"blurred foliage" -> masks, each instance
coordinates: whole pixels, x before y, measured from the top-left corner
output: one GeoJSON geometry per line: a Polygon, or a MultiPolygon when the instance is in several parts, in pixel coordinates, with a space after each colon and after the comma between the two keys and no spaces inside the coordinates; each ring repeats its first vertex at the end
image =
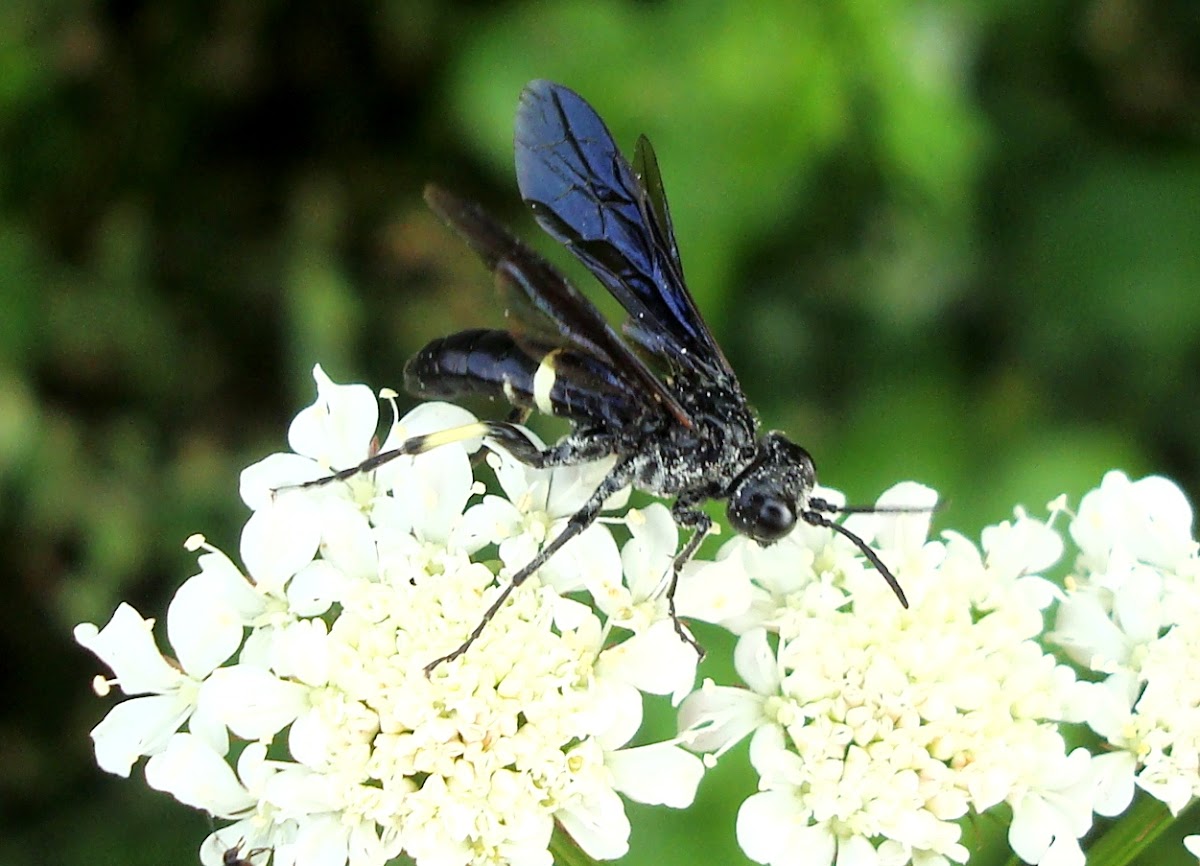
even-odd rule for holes
{"type": "MultiPolygon", "coordinates": [[[[97,666],[69,638],[75,621],[105,622],[119,598],[154,616],[195,565],[180,543],[197,530],[233,553],[244,510],[235,495],[238,469],[284,444],[287,420],[312,397],[310,367],[320,361],[337,380],[396,386],[405,357],[434,335],[499,319],[484,273],[419,202],[428,178],[478,197],[530,239],[538,234],[519,206],[511,171],[511,123],[519,87],[534,76],[567,82],[596,105],[623,143],[646,131],[658,150],[691,285],[768,425],[789,430],[817,455],[825,482],[864,502],[902,477],[933,483],[952,504],[938,522],[973,534],[1021,502],[1035,511],[1060,491],[1077,497],[1111,467],[1170,474],[1194,494],[1200,483],[1200,6],[1192,0],[976,3],[927,0],[717,2],[407,2],[339,7],[316,3],[7,0],[0,11],[0,524],[8,556],[9,621],[2,633],[7,709],[0,720],[0,863],[193,863],[205,820],[130,781],[101,777],[85,734],[105,710],[87,688],[97,666]]],[[[735,752],[704,783],[700,807],[683,814],[636,808],[632,862],[740,862],[731,836],[736,806],[754,785],[735,752]]],[[[1143,856],[1143,863],[1183,863],[1177,833],[1143,856]]],[[[967,838],[994,838],[997,828],[979,821],[967,838]]]]}

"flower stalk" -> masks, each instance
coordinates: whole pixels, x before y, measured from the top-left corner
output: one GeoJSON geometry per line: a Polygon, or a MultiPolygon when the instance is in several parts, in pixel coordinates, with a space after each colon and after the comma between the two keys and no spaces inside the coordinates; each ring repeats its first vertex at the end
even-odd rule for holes
{"type": "Polygon", "coordinates": [[[1174,820],[1170,812],[1162,802],[1148,795],[1136,797],[1130,808],[1117,820],[1111,823],[1088,848],[1088,866],[1126,866],[1136,860],[1138,856],[1171,827],[1174,820]]]}

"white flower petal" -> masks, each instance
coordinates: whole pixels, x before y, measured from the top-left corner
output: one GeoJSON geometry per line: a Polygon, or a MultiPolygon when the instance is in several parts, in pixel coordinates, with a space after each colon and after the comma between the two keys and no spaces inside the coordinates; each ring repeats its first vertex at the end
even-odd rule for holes
{"type": "Polygon", "coordinates": [[[680,701],[690,691],[694,682],[697,660],[695,650],[680,639],[670,621],[660,621],[647,630],[633,636],[603,654],[597,666],[598,673],[602,671],[604,676],[614,676],[637,687],[639,690],[653,694],[674,694],[680,701]]]}
{"type": "Polygon", "coordinates": [[[230,743],[229,732],[221,715],[211,703],[202,700],[197,703],[195,710],[187,721],[188,732],[202,740],[216,753],[222,755],[228,754],[230,750],[230,743]]]}
{"type": "Polygon", "coordinates": [[[266,602],[262,595],[249,580],[224,553],[212,549],[199,555],[198,560],[202,576],[208,581],[209,591],[222,597],[225,603],[235,610],[240,622],[249,625],[266,610],[266,602]]]}
{"type": "Polygon", "coordinates": [[[348,860],[351,827],[341,823],[334,814],[311,819],[301,824],[294,844],[296,866],[343,866],[348,860]]]}
{"type": "Polygon", "coordinates": [[[243,528],[240,551],[248,572],[264,592],[280,592],[288,579],[313,560],[321,538],[321,513],[319,507],[308,497],[297,493],[282,496],[270,506],[258,510],[249,519],[243,528]]]}
{"type": "Polygon", "coordinates": [[[1061,760],[1043,766],[1041,785],[1032,788],[1013,803],[1013,820],[1009,830],[1009,841],[1015,853],[1027,862],[1038,863],[1045,857],[1053,842],[1059,842],[1055,856],[1070,858],[1073,854],[1070,843],[1081,837],[1091,828],[1092,815],[1094,774],[1091,767],[1092,757],[1084,748],[1078,748],[1061,760]]]}
{"type": "MultiPolygon", "coordinates": [[[[406,440],[415,436],[437,433],[474,424],[477,419],[472,413],[455,404],[437,401],[419,404],[393,425],[380,450],[387,451],[397,447],[406,440]]],[[[481,439],[475,437],[470,439],[460,441],[460,448],[469,453],[478,450],[482,443],[481,439]]]]}
{"type": "Polygon", "coordinates": [[[613,750],[621,748],[637,733],[643,718],[642,694],[631,684],[606,673],[601,667],[597,672],[597,679],[595,683],[594,721],[595,735],[606,749],[613,750]]]}
{"type": "Polygon", "coordinates": [[[829,866],[833,861],[836,851],[836,840],[826,825],[807,826],[797,825],[795,819],[796,799],[787,791],[765,791],[753,795],[744,802],[739,810],[736,830],[739,845],[750,859],[772,866],[829,866]]]}
{"type": "Polygon", "coordinates": [[[364,514],[355,504],[343,499],[329,497],[319,502],[319,514],[322,561],[334,567],[350,578],[370,579],[378,574],[379,567],[374,534],[371,526],[364,514]]]}
{"type": "Polygon", "coordinates": [[[267,745],[261,742],[254,742],[246,745],[237,761],[237,774],[247,788],[253,791],[260,791],[266,786],[268,782],[279,769],[281,762],[267,762],[267,745]]]}
{"type": "Polygon", "coordinates": [[[706,562],[693,561],[685,566],[681,574],[676,595],[676,606],[678,615],[683,618],[696,619],[713,623],[725,623],[731,619],[745,615],[749,609],[753,598],[750,576],[738,557],[728,557],[721,560],[706,562]]]}
{"type": "Polygon", "coordinates": [[[1192,555],[1195,551],[1195,543],[1192,537],[1193,511],[1187,498],[1175,483],[1161,476],[1149,476],[1132,484],[1133,501],[1139,506],[1144,522],[1136,527],[1139,534],[1138,543],[1133,544],[1135,555],[1147,562],[1170,567],[1180,558],[1192,555]]]}
{"type": "Polygon", "coordinates": [[[392,504],[401,514],[401,524],[411,529],[421,538],[428,541],[445,542],[450,538],[473,491],[473,479],[469,454],[456,444],[439,448],[410,459],[397,461],[388,467],[391,473],[386,483],[393,490],[401,492],[392,504]]]}
{"type": "Polygon", "coordinates": [[[746,689],[715,686],[709,681],[699,690],[689,695],[682,703],[678,714],[682,740],[695,750],[720,755],[739,742],[765,722],[762,697],[746,689]]]}
{"type": "Polygon", "coordinates": [[[289,607],[297,616],[306,617],[320,616],[326,613],[334,602],[339,601],[349,582],[341,571],[322,559],[313,561],[298,571],[288,584],[286,594],[289,607]]]}
{"type": "Polygon", "coordinates": [[[1095,796],[1094,809],[1097,814],[1108,817],[1114,817],[1123,813],[1132,801],[1135,790],[1135,773],[1138,765],[1135,758],[1130,752],[1121,751],[1097,756],[1093,761],[1093,771],[1095,775],[1095,796]]]}
{"type": "Polygon", "coordinates": [[[554,610],[554,625],[561,631],[574,631],[590,627],[593,623],[598,631],[599,623],[594,614],[592,608],[585,604],[568,598],[558,597],[553,600],[554,610]]]}
{"type": "Polygon", "coordinates": [[[1062,646],[1073,660],[1094,670],[1103,669],[1109,664],[1121,662],[1129,657],[1130,647],[1127,637],[1109,618],[1097,595],[1090,591],[1081,591],[1068,594],[1067,598],[1058,608],[1054,631],[1050,636],[1052,640],[1062,646]]]}
{"type": "Polygon", "coordinates": [[[323,621],[319,620],[302,620],[288,625],[278,631],[271,648],[271,667],[276,676],[294,679],[311,686],[322,686],[327,684],[332,663],[327,627],[323,621]]]}
{"type": "MultiPolygon", "coordinates": [[[[622,573],[620,552],[607,526],[595,524],[563,546],[539,572],[539,577],[543,584],[553,587],[558,593],[567,593],[586,587],[602,611],[615,615],[617,611],[605,608],[606,603],[610,604],[614,596],[611,590],[622,588],[622,573]]],[[[621,591],[620,597],[628,600],[628,595],[621,591]]]]}
{"type": "Polygon", "coordinates": [[[165,692],[177,688],[183,676],[179,670],[168,663],[156,647],[151,630],[153,621],[143,619],[131,605],[121,603],[103,630],[87,622],[78,626],[73,630],[76,641],[99,657],[115,674],[124,693],[128,695],[165,692]]]}
{"type": "Polygon", "coordinates": [[[1200,860],[1200,835],[1189,835],[1184,838],[1183,842],[1186,849],[1200,860]]]}
{"type": "Polygon", "coordinates": [[[770,646],[765,629],[755,629],[741,636],[735,648],[734,663],[738,674],[751,690],[761,695],[769,695],[777,693],[780,688],[780,674],[775,650],[770,646]]]}
{"type": "Polygon", "coordinates": [[[221,714],[230,730],[240,737],[249,740],[268,740],[293,720],[308,707],[308,689],[300,684],[284,682],[263,669],[246,665],[236,665],[216,670],[203,685],[201,691],[201,701],[211,701],[213,706],[221,708],[221,714]]]}
{"type": "Polygon", "coordinates": [[[750,744],[749,754],[751,765],[761,774],[760,786],[773,789],[799,787],[808,776],[804,759],[789,748],[783,730],[777,725],[764,725],[755,728],[750,744]]]}
{"type": "Polygon", "coordinates": [[[241,644],[244,637],[244,626],[238,611],[219,591],[219,584],[203,573],[189,579],[177,591],[168,608],[167,624],[169,639],[181,665],[193,677],[202,678],[231,657],[241,644]]]}
{"type": "Polygon", "coordinates": [[[1113,615],[1130,644],[1147,643],[1157,638],[1165,619],[1162,603],[1162,583],[1157,572],[1144,566],[1133,569],[1132,580],[1117,589],[1113,596],[1113,615]]]}
{"type": "Polygon", "coordinates": [[[564,829],[586,854],[594,859],[611,860],[624,856],[629,850],[628,840],[630,827],[623,805],[618,795],[613,792],[600,791],[583,803],[572,805],[555,813],[556,818],[564,829]]]}
{"type": "Polygon", "coordinates": [[[91,733],[99,766],[107,772],[127,777],[134,762],[143,755],[152,755],[161,750],[191,712],[191,706],[176,695],[153,695],[129,699],[115,706],[91,733]]]}
{"type": "Polygon", "coordinates": [[[518,509],[508,500],[498,496],[489,495],[483,497],[482,501],[467,508],[454,530],[452,537],[453,544],[469,552],[473,552],[488,544],[494,544],[519,532],[522,518],[518,509]]]}
{"type": "Polygon", "coordinates": [[[880,859],[875,848],[869,840],[861,836],[852,836],[838,840],[835,862],[836,866],[878,866],[880,859]]]}
{"type": "MultiPolygon", "coordinates": [[[[577,466],[559,467],[553,469],[546,493],[545,511],[556,517],[572,515],[580,509],[610,472],[616,461],[615,456],[577,466]]],[[[628,495],[628,490],[617,493],[602,506],[606,510],[619,505],[628,495]]]]}
{"type": "Polygon", "coordinates": [[[911,513],[897,513],[877,512],[874,516],[874,530],[869,537],[873,537],[880,548],[906,554],[920,550],[927,541],[933,513],[939,499],[937,492],[929,487],[911,481],[899,483],[888,489],[877,499],[876,507],[882,509],[895,508],[912,509],[911,513]]]}
{"type": "Polygon", "coordinates": [[[612,752],[604,762],[614,775],[614,788],[637,802],[655,805],[665,805],[675,808],[685,808],[693,802],[704,768],[702,761],[674,744],[660,743],[612,752]]]}
{"type": "Polygon", "coordinates": [[[1013,819],[1008,832],[1008,839],[1010,846],[1019,857],[1029,863],[1039,863],[1054,838],[1055,816],[1048,814],[1039,800],[1031,798],[1014,806],[1013,819]]]}
{"type": "MultiPolygon", "coordinates": [[[[522,510],[536,509],[545,511],[551,470],[547,469],[535,469],[517,460],[502,448],[493,448],[487,460],[488,465],[492,467],[505,498],[522,510]]],[[[526,431],[532,443],[540,449],[544,448],[542,441],[531,431],[526,431]]]]}
{"type": "Polygon", "coordinates": [[[1164,803],[1173,816],[1177,816],[1191,803],[1195,796],[1193,789],[1195,776],[1194,771],[1185,775],[1177,773],[1152,774],[1145,770],[1136,778],[1137,785],[1152,796],[1164,803]]]}
{"type": "Polygon", "coordinates": [[[1078,514],[1071,524],[1070,533],[1085,553],[1098,567],[1103,567],[1110,555],[1124,551],[1137,560],[1152,565],[1172,568],[1182,560],[1195,555],[1196,544],[1191,536],[1192,508],[1174,482],[1155,475],[1132,483],[1123,472],[1113,471],[1106,474],[1099,489],[1089,492],[1082,500],[1078,514]]]}
{"type": "Polygon", "coordinates": [[[181,802],[221,817],[232,817],[254,806],[255,799],[238,781],[229,765],[203,741],[188,734],[178,734],[171,738],[165,750],[151,757],[146,766],[146,780],[151,787],[169,793],[181,802]]]}
{"type": "Polygon", "coordinates": [[[289,429],[288,440],[294,452],[310,458],[323,466],[335,469],[349,468],[367,457],[367,446],[375,434],[378,423],[378,403],[372,391],[364,385],[340,385],[333,382],[318,365],[312,370],[318,393],[316,401],[296,416],[289,429]]]}
{"type": "Polygon", "coordinates": [[[1086,720],[1090,727],[1101,735],[1116,743],[1124,742],[1125,731],[1129,728],[1133,706],[1141,687],[1135,674],[1131,671],[1120,671],[1109,676],[1103,683],[1092,684],[1092,699],[1086,720]]]}
{"type": "Polygon", "coordinates": [[[678,531],[668,509],[660,503],[656,503],[636,513],[629,513],[626,520],[632,536],[621,551],[621,569],[624,573],[626,582],[634,599],[645,599],[657,594],[664,581],[664,576],[671,572],[678,544],[678,531]]]}
{"type": "Polygon", "coordinates": [[[292,725],[288,734],[288,742],[289,752],[296,761],[313,770],[320,771],[327,769],[329,765],[330,749],[333,733],[318,711],[314,709],[301,714],[292,725]]]}
{"type": "Polygon", "coordinates": [[[1045,610],[1056,602],[1064,600],[1065,596],[1061,589],[1049,580],[1035,576],[1019,577],[1013,584],[1015,591],[1032,607],[1038,610],[1045,610]]]}
{"type": "Polygon", "coordinates": [[[1081,847],[1076,839],[1069,836],[1059,836],[1054,839],[1047,851],[1040,861],[1038,866],[1084,866],[1086,859],[1081,847]]]}
{"type": "Polygon", "coordinates": [[[330,474],[329,470],[307,457],[289,453],[274,453],[243,470],[240,476],[240,494],[244,503],[253,510],[269,507],[280,497],[290,492],[284,489],[325,477],[330,474]]]}
{"type": "Polygon", "coordinates": [[[1007,580],[1042,571],[1051,566],[1061,558],[1063,551],[1063,541],[1055,529],[1041,521],[1032,519],[1019,507],[1016,511],[1016,520],[985,528],[981,538],[981,546],[985,553],[988,567],[1007,580]]]}

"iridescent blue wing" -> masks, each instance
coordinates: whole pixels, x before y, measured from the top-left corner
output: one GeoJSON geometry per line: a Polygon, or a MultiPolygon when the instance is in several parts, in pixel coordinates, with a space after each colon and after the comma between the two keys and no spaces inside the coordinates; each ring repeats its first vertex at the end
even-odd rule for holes
{"type": "Polygon", "coordinates": [[[635,175],[639,180],[646,193],[649,206],[649,215],[653,217],[651,224],[655,231],[656,238],[668,251],[682,279],[682,269],[664,188],[655,152],[647,136],[641,135],[637,140],[632,167],[635,175]]]}
{"type": "MultiPolygon", "coordinates": [[[[615,378],[623,382],[628,395],[637,395],[648,411],[662,408],[687,428],[693,422],[676,397],[609,325],[600,312],[565,276],[488,215],[482,208],[430,183],[425,190],[425,200],[431,209],[468,243],[493,274],[498,287],[525,314],[513,322],[514,340],[530,358],[543,359],[550,349],[544,344],[548,323],[564,343],[582,350],[560,362],[559,376],[567,376],[600,395],[616,387],[615,378]],[[535,325],[534,339],[525,339],[520,325],[535,325]],[[575,355],[597,359],[593,366],[576,359],[575,355]]],[[[465,361],[444,364],[446,370],[466,369],[465,361]]],[[[485,359],[488,353],[477,351],[475,357],[485,359]]],[[[455,345],[453,351],[466,357],[455,345]]]]}
{"type": "Polygon", "coordinates": [[[516,119],[515,143],[516,171],[520,191],[542,228],[564,245],[588,267],[631,315],[624,328],[631,338],[675,368],[682,366],[702,373],[723,385],[736,385],[736,377],[704,321],[686,287],[656,159],[648,141],[640,139],[635,158],[636,170],[621,154],[604,123],[587,102],[567,87],[537,79],[523,89],[516,119]]]}

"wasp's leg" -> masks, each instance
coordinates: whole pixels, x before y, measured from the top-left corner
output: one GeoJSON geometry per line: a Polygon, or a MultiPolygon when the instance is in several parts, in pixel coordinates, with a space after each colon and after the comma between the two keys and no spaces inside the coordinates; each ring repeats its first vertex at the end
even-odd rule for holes
{"type": "Polygon", "coordinates": [[[707,514],[696,507],[700,502],[704,501],[704,497],[689,497],[685,495],[678,498],[672,508],[672,516],[680,527],[693,529],[693,534],[673,560],[670,579],[666,593],[669,614],[676,632],[683,641],[693,647],[701,659],[705,656],[704,650],[683,626],[676,613],[675,596],[680,572],[683,566],[693,558],[703,540],[711,529],[713,521],[707,514]]]}
{"type": "MultiPolygon", "coordinates": [[[[508,414],[503,423],[513,425],[521,425],[525,424],[531,414],[531,410],[519,407],[513,407],[508,414]]],[[[471,456],[471,462],[472,468],[477,467],[482,461],[484,455],[482,449],[471,456]]]]}
{"type": "Polygon", "coordinates": [[[535,466],[542,466],[542,452],[517,425],[505,422],[478,421],[470,424],[409,438],[395,448],[377,453],[356,465],[310,481],[281,487],[277,491],[312,488],[347,479],[374,470],[402,456],[416,456],[446,445],[475,438],[490,437],[503,446],[520,461],[535,466]]]}
{"type": "Polygon", "coordinates": [[[611,456],[618,452],[619,440],[611,434],[601,433],[590,435],[572,434],[556,444],[540,450],[530,440],[522,428],[497,422],[490,422],[489,438],[517,460],[533,468],[539,469],[579,465],[611,456]]]}
{"type": "Polygon", "coordinates": [[[568,439],[556,445],[544,449],[535,444],[523,429],[510,422],[478,421],[470,424],[409,438],[396,447],[376,454],[356,465],[314,480],[280,487],[277,491],[312,488],[347,479],[375,469],[403,456],[416,456],[446,445],[474,438],[488,437],[523,464],[536,468],[545,468],[583,463],[609,456],[614,453],[615,445],[611,437],[600,436],[586,440],[568,439]]]}
{"type": "Polygon", "coordinates": [[[591,495],[585,504],[570,518],[563,530],[528,563],[513,575],[510,581],[484,613],[477,625],[462,644],[450,653],[433,661],[424,668],[428,676],[438,665],[461,656],[476,641],[510,595],[568,542],[579,535],[594,523],[604,502],[611,496],[632,482],[633,470],[631,464],[627,460],[617,465],[591,495]]]}

